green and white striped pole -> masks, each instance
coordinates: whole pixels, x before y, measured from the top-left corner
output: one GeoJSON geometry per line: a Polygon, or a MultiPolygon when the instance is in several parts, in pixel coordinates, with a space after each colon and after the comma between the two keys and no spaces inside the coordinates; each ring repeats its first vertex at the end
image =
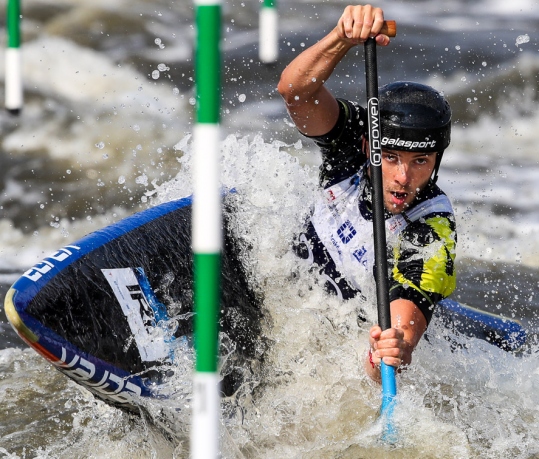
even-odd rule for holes
{"type": "Polygon", "coordinates": [[[23,101],[22,75],[21,68],[20,41],[20,0],[8,0],[6,16],[7,20],[7,45],[5,61],[5,106],[8,111],[15,115],[19,114],[22,107],[23,101]]]}
{"type": "Polygon", "coordinates": [[[273,63],[277,61],[278,57],[278,17],[276,4],[276,0],[264,0],[259,13],[259,58],[262,63],[273,63]]]}
{"type": "Polygon", "coordinates": [[[219,170],[220,116],[220,73],[221,0],[195,0],[197,37],[195,60],[195,74],[197,106],[194,134],[194,184],[192,240],[194,256],[194,300],[195,304],[194,333],[196,356],[196,364],[193,385],[193,404],[191,442],[191,458],[196,459],[217,459],[219,451],[220,399],[218,389],[218,324],[220,292],[220,271],[222,240],[221,199],[219,170]]]}

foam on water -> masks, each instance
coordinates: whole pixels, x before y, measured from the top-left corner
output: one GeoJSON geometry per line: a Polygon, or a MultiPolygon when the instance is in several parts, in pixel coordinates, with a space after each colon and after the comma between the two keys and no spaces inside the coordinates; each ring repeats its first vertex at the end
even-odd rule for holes
{"type": "MultiPolygon", "coordinates": [[[[535,372],[536,356],[532,354],[519,358],[484,343],[466,339],[467,350],[454,350],[434,327],[430,342],[423,341],[417,350],[413,367],[399,378],[399,405],[396,410],[396,424],[401,433],[399,447],[390,451],[378,443],[380,427],[376,422],[380,399],[379,387],[369,381],[361,367],[366,350],[368,325],[358,325],[356,305],[352,302],[342,303],[326,294],[318,281],[290,251],[290,242],[300,229],[309,211],[317,185],[317,167],[303,165],[297,158],[303,154],[300,144],[266,143],[260,135],[253,138],[229,136],[222,143],[223,186],[237,188],[241,205],[233,223],[237,236],[253,248],[245,258],[255,288],[264,294],[264,335],[269,344],[256,378],[246,382],[233,398],[224,401],[222,438],[225,457],[367,457],[485,457],[525,457],[537,444],[534,426],[538,422],[534,397],[539,378],[535,372]]],[[[187,458],[186,428],[189,399],[177,400],[185,410],[176,440],[168,440],[150,424],[117,411],[92,398],[75,384],[54,372],[32,353],[8,350],[6,373],[13,405],[20,412],[26,384],[35,385],[38,380],[52,385],[44,394],[55,394],[61,389],[65,402],[52,413],[53,422],[58,417],[62,429],[51,433],[50,443],[34,445],[36,457],[66,457],[74,451],[93,457],[106,456],[109,450],[117,451],[112,457],[124,457],[136,451],[140,458],[162,453],[187,458]]],[[[146,194],[156,203],[185,196],[192,192],[190,177],[192,138],[188,137],[176,143],[181,168],[176,179],[159,186],[146,194]]],[[[150,416],[158,417],[161,403],[147,407],[150,416]]],[[[32,426],[25,435],[37,435],[32,426]]],[[[374,307],[368,315],[374,320],[374,307]]]]}
{"type": "MultiPolygon", "coordinates": [[[[479,341],[455,337],[468,349],[456,349],[442,337],[443,330],[433,325],[429,342],[423,341],[417,351],[413,368],[402,376],[396,420],[401,436],[398,450],[390,451],[379,445],[380,426],[375,423],[379,406],[379,388],[365,377],[362,364],[366,349],[368,326],[357,324],[357,306],[353,302],[343,303],[327,295],[317,281],[290,252],[290,240],[301,227],[316,189],[316,168],[301,165],[285,151],[291,147],[278,142],[267,144],[259,137],[252,139],[229,136],[223,143],[223,181],[226,186],[237,185],[245,212],[239,215],[240,238],[246,238],[252,248],[250,255],[255,285],[263,291],[266,314],[265,335],[270,342],[259,377],[237,393],[224,421],[227,439],[231,439],[244,457],[357,457],[362,454],[374,457],[483,457],[488,452],[494,457],[525,457],[537,440],[519,419],[524,414],[531,417],[535,401],[513,394],[515,386],[526,392],[539,382],[533,370],[535,355],[519,358],[479,341]],[[510,437],[522,439],[518,444],[499,435],[511,422],[510,437]],[[490,427],[483,425],[488,418],[490,427]]],[[[190,193],[190,184],[178,179],[161,187],[157,194],[164,200],[190,193]]],[[[181,178],[189,169],[189,143],[187,139],[182,145],[185,150],[181,178]]]]}

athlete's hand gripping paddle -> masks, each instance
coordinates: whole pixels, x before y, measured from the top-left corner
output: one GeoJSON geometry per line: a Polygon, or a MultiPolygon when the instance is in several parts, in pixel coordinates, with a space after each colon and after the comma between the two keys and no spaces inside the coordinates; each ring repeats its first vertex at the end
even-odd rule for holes
{"type": "MultiPolygon", "coordinates": [[[[378,98],[378,82],[376,48],[375,38],[369,38],[365,43],[365,65],[367,96],[368,127],[370,154],[370,168],[372,185],[373,223],[375,258],[375,275],[379,326],[383,331],[391,327],[386,239],[382,179],[382,170],[381,129],[378,98]]],[[[382,361],[380,366],[382,383],[382,400],[381,413],[385,426],[383,437],[383,441],[395,442],[396,433],[392,424],[392,414],[394,402],[396,395],[396,381],[395,368],[386,364],[382,361]]],[[[391,24],[392,33],[383,32],[391,36],[396,36],[396,26],[394,21],[385,21],[391,24]]]]}

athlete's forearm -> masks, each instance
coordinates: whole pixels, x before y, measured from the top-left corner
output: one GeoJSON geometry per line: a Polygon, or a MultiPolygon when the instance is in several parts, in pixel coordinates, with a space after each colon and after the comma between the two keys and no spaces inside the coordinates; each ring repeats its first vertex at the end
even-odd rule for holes
{"type": "Polygon", "coordinates": [[[319,136],[328,133],[333,127],[337,121],[339,113],[339,109],[337,101],[324,85],[334,70],[336,66],[353,45],[340,37],[334,29],[319,42],[303,52],[283,71],[278,88],[286,103],[289,114],[300,131],[308,136],[319,136]]]}
{"type": "Polygon", "coordinates": [[[331,75],[337,65],[351,48],[353,44],[342,39],[335,28],[327,35],[317,43],[300,54],[287,66],[283,72],[278,86],[278,90],[285,100],[289,108],[307,103],[311,100],[315,100],[317,94],[331,75]]]}

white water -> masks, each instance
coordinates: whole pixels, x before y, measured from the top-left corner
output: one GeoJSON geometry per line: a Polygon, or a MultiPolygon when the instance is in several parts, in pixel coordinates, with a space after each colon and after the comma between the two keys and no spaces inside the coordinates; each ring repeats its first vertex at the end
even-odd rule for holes
{"type": "MultiPolygon", "coordinates": [[[[253,273],[258,285],[262,285],[265,296],[264,305],[270,316],[266,334],[272,341],[259,391],[255,397],[240,392],[243,424],[238,426],[238,415],[224,422],[235,446],[241,448],[246,457],[357,457],[364,453],[368,457],[488,457],[526,457],[539,448],[533,427],[538,421],[535,408],[537,401],[532,389],[539,383],[539,373],[535,371],[536,357],[519,358],[479,341],[466,340],[469,350],[453,352],[436,327],[432,328],[430,343],[422,342],[415,355],[414,367],[401,378],[396,418],[401,442],[396,450],[390,452],[379,445],[380,426],[375,423],[379,406],[379,388],[366,379],[361,366],[365,353],[367,326],[359,327],[354,302],[340,304],[334,297],[328,297],[289,251],[289,242],[301,226],[316,186],[316,167],[302,166],[285,151],[294,148],[279,143],[267,144],[259,137],[252,140],[230,136],[224,141],[223,182],[230,187],[234,183],[245,200],[241,227],[252,245],[253,273]],[[292,278],[290,273],[300,273],[299,277],[292,278]]],[[[478,233],[493,247],[483,255],[491,260],[507,259],[510,244],[493,244],[498,238],[498,234],[487,235],[476,230],[469,236],[465,231],[459,255],[473,258],[477,253],[478,233]]],[[[162,187],[159,194],[166,199],[189,192],[189,183],[179,182],[162,187]]],[[[474,183],[459,186],[470,193],[485,193],[474,183]]],[[[465,224],[474,229],[482,221],[467,215],[465,224]]],[[[373,307],[368,313],[372,320],[376,316],[373,307]]],[[[519,242],[518,233],[513,239],[513,245],[519,242]]]]}

